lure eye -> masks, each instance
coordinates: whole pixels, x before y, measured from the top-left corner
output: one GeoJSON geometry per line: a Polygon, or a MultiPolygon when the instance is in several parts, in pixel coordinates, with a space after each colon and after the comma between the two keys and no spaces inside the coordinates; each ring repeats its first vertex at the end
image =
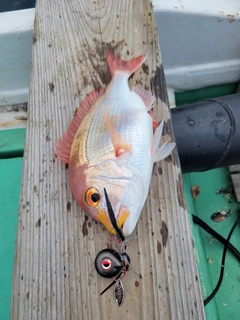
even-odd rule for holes
{"type": "Polygon", "coordinates": [[[101,251],[100,251],[96,257],[95,260],[95,268],[99,275],[106,278],[111,278],[117,276],[123,269],[123,263],[121,259],[121,255],[116,251],[112,249],[105,249],[101,251]]]}
{"type": "Polygon", "coordinates": [[[107,270],[111,269],[112,265],[112,263],[111,259],[107,258],[103,258],[101,262],[101,266],[103,270],[107,270]]]}
{"type": "Polygon", "coordinates": [[[100,194],[98,190],[96,188],[92,187],[88,189],[85,194],[85,200],[89,206],[94,207],[96,207],[100,201],[100,194]]]}

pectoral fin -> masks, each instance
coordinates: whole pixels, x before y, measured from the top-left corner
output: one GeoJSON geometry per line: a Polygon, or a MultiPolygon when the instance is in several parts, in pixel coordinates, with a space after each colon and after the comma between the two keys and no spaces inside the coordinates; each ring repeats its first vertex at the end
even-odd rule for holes
{"type": "Polygon", "coordinates": [[[118,158],[121,154],[131,152],[131,147],[125,143],[124,142],[121,136],[112,123],[104,109],[103,110],[103,114],[107,129],[111,140],[115,150],[115,154],[118,158]]]}
{"type": "Polygon", "coordinates": [[[172,143],[165,142],[160,148],[159,146],[160,140],[162,135],[163,125],[164,122],[162,120],[161,122],[157,128],[156,128],[153,139],[152,148],[152,153],[153,161],[154,163],[164,159],[165,158],[170,155],[176,144],[174,142],[172,143]]]}

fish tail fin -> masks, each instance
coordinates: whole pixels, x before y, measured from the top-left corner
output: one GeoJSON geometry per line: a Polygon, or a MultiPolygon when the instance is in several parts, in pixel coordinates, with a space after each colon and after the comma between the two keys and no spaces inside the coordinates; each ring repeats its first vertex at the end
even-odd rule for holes
{"type": "Polygon", "coordinates": [[[112,76],[117,72],[119,71],[123,71],[128,74],[129,74],[129,76],[137,70],[143,63],[147,58],[147,55],[141,55],[137,57],[127,61],[123,61],[118,55],[111,51],[107,49],[106,48],[105,53],[107,62],[112,76]]]}
{"type": "Polygon", "coordinates": [[[161,121],[161,122],[157,128],[156,129],[154,135],[152,147],[152,153],[153,161],[154,163],[164,159],[165,158],[170,155],[176,144],[175,143],[175,142],[170,143],[166,142],[160,147],[159,148],[159,143],[162,135],[163,125],[163,121],[161,121]]]}

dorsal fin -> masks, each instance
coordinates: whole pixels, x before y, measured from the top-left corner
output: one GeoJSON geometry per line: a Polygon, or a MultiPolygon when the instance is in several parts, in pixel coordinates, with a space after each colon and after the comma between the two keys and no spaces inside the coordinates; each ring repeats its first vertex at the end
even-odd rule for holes
{"type": "Polygon", "coordinates": [[[155,101],[155,97],[151,92],[139,87],[135,87],[135,86],[130,89],[139,95],[143,101],[146,107],[148,112],[152,119],[153,131],[155,131],[158,126],[158,122],[155,117],[152,110],[151,110],[153,107],[155,101]]]}
{"type": "Polygon", "coordinates": [[[143,101],[148,111],[152,109],[155,101],[155,96],[149,91],[139,87],[133,86],[131,89],[131,91],[133,91],[139,95],[143,101]]]}
{"type": "Polygon", "coordinates": [[[76,133],[83,119],[88,112],[97,100],[104,94],[104,89],[102,88],[98,88],[100,89],[95,89],[85,97],[78,108],[76,113],[68,129],[63,135],[57,142],[55,145],[57,149],[53,152],[62,163],[68,163],[69,161],[70,152],[72,144],[73,141],[76,133]]]}
{"type": "Polygon", "coordinates": [[[105,53],[106,58],[112,77],[116,72],[121,71],[123,71],[129,75],[129,76],[137,70],[143,63],[147,58],[147,55],[141,55],[132,59],[125,61],[121,59],[118,55],[111,51],[107,49],[106,48],[105,53]]]}

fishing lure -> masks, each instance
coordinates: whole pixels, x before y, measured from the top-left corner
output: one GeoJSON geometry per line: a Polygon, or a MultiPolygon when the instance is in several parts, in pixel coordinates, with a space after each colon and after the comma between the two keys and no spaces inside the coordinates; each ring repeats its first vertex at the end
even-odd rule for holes
{"type": "Polygon", "coordinates": [[[108,212],[112,225],[116,227],[116,231],[120,240],[122,252],[121,254],[115,250],[111,249],[104,249],[98,253],[95,259],[95,268],[99,275],[106,278],[115,278],[111,284],[101,292],[100,296],[107,291],[111,287],[114,285],[114,295],[116,303],[119,307],[122,303],[123,299],[123,285],[121,279],[125,277],[127,271],[128,271],[130,264],[130,259],[129,255],[125,252],[126,246],[122,244],[126,239],[117,226],[114,213],[105,188],[104,187],[104,192],[106,200],[108,212]]]}
{"type": "Polygon", "coordinates": [[[121,255],[116,251],[112,249],[104,249],[98,253],[95,259],[95,268],[99,275],[106,278],[114,278],[113,282],[106,288],[100,293],[100,295],[104,294],[108,289],[114,285],[114,294],[115,300],[118,306],[122,305],[123,297],[123,285],[121,280],[125,277],[127,271],[128,271],[130,263],[130,257],[125,253],[121,255]]]}

